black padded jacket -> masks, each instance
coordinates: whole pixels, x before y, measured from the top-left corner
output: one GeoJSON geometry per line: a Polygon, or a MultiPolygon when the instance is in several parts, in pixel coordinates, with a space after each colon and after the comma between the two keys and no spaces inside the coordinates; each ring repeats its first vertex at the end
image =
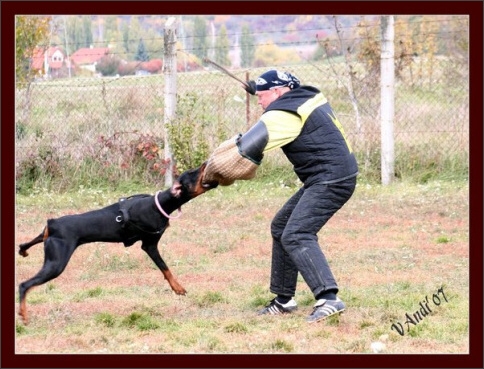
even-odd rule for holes
{"type": "MultiPolygon", "coordinates": [[[[265,111],[278,110],[297,115],[301,120],[305,119],[301,132],[294,140],[282,146],[282,150],[293,165],[295,172],[303,183],[307,186],[314,182],[335,183],[356,176],[358,172],[357,161],[345,136],[344,130],[329,104],[319,90],[311,86],[302,86],[284,94],[268,106],[265,111]]],[[[268,141],[264,122],[261,120],[250,130],[246,134],[241,136],[238,143],[239,149],[242,155],[258,160],[262,160],[262,152],[268,141]]]]}

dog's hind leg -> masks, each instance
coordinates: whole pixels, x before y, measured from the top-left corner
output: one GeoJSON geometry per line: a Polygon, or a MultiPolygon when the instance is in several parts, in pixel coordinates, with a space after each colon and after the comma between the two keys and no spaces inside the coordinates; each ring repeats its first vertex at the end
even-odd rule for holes
{"type": "Polygon", "coordinates": [[[144,250],[158,267],[163,274],[165,279],[167,280],[170,286],[175,293],[179,295],[185,295],[187,290],[181,285],[179,283],[173,275],[168,267],[162,258],[157,247],[157,243],[151,244],[153,243],[146,243],[144,240],[141,247],[144,250]]]}
{"type": "Polygon", "coordinates": [[[73,253],[77,246],[75,243],[67,243],[63,240],[58,238],[50,237],[44,241],[44,263],[40,271],[33,277],[23,282],[19,286],[19,299],[20,303],[19,314],[26,325],[28,323],[28,319],[26,305],[26,296],[28,291],[32,288],[43,284],[59,276],[64,270],[73,253]]]}
{"type": "Polygon", "coordinates": [[[48,236],[48,230],[47,225],[42,232],[36,237],[32,240],[26,243],[20,244],[19,247],[19,254],[24,257],[28,256],[27,250],[34,245],[43,242],[48,236]]]}

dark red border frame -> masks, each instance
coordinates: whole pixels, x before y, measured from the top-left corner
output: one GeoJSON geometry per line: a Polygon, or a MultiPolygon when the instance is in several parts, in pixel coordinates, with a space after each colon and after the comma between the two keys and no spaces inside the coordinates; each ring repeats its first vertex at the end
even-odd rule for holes
{"type": "Polygon", "coordinates": [[[483,320],[482,290],[483,242],[482,228],[483,182],[482,178],[483,160],[483,74],[483,1],[358,1],[223,1],[95,1],[1,1],[1,8],[1,107],[1,292],[1,368],[7,368],[154,368],[159,367],[190,368],[250,368],[254,367],[279,368],[355,367],[368,368],[393,367],[466,368],[482,368],[483,320]],[[466,14],[470,16],[470,60],[471,68],[470,91],[470,248],[470,322],[470,354],[443,355],[276,355],[173,355],[169,354],[141,355],[15,355],[15,295],[12,287],[15,283],[15,260],[16,246],[14,242],[15,227],[14,210],[15,203],[14,122],[14,15],[26,13],[31,14],[239,14],[449,14],[466,14]]]}

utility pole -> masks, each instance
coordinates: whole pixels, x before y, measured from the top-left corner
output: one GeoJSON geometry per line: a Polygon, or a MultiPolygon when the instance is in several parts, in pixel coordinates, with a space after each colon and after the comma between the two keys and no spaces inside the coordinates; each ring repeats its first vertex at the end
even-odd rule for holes
{"type": "Polygon", "coordinates": [[[170,17],[165,24],[164,35],[164,55],[163,68],[165,81],[164,96],[165,103],[164,112],[164,157],[167,167],[165,173],[165,186],[170,188],[173,183],[173,156],[171,151],[168,126],[173,123],[176,113],[176,102],[177,80],[176,69],[177,65],[176,60],[176,20],[174,17],[170,17]]]}
{"type": "Polygon", "coordinates": [[[69,54],[68,44],[67,35],[67,28],[65,16],[63,16],[64,28],[65,45],[66,49],[66,55],[68,63],[68,70],[69,78],[71,78],[71,62],[69,54]]]}
{"type": "Polygon", "coordinates": [[[394,178],[394,131],[393,127],[394,113],[394,81],[395,77],[394,68],[394,16],[381,16],[381,33],[382,37],[381,44],[381,133],[381,170],[382,184],[385,185],[391,184],[394,178]]]}

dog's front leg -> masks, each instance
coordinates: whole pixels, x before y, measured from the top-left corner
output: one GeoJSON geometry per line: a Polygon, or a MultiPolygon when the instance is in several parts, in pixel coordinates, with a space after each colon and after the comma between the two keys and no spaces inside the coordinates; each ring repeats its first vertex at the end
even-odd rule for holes
{"type": "Polygon", "coordinates": [[[168,282],[174,292],[179,295],[185,295],[187,292],[183,286],[177,281],[169,269],[165,269],[167,270],[162,270],[162,272],[165,278],[168,282]]]}
{"type": "Polygon", "coordinates": [[[167,280],[170,286],[175,293],[179,295],[185,295],[186,291],[184,287],[179,283],[173,275],[168,267],[162,258],[157,247],[157,243],[151,244],[153,243],[146,243],[144,240],[141,247],[144,250],[158,267],[163,274],[165,279],[167,280]]]}

